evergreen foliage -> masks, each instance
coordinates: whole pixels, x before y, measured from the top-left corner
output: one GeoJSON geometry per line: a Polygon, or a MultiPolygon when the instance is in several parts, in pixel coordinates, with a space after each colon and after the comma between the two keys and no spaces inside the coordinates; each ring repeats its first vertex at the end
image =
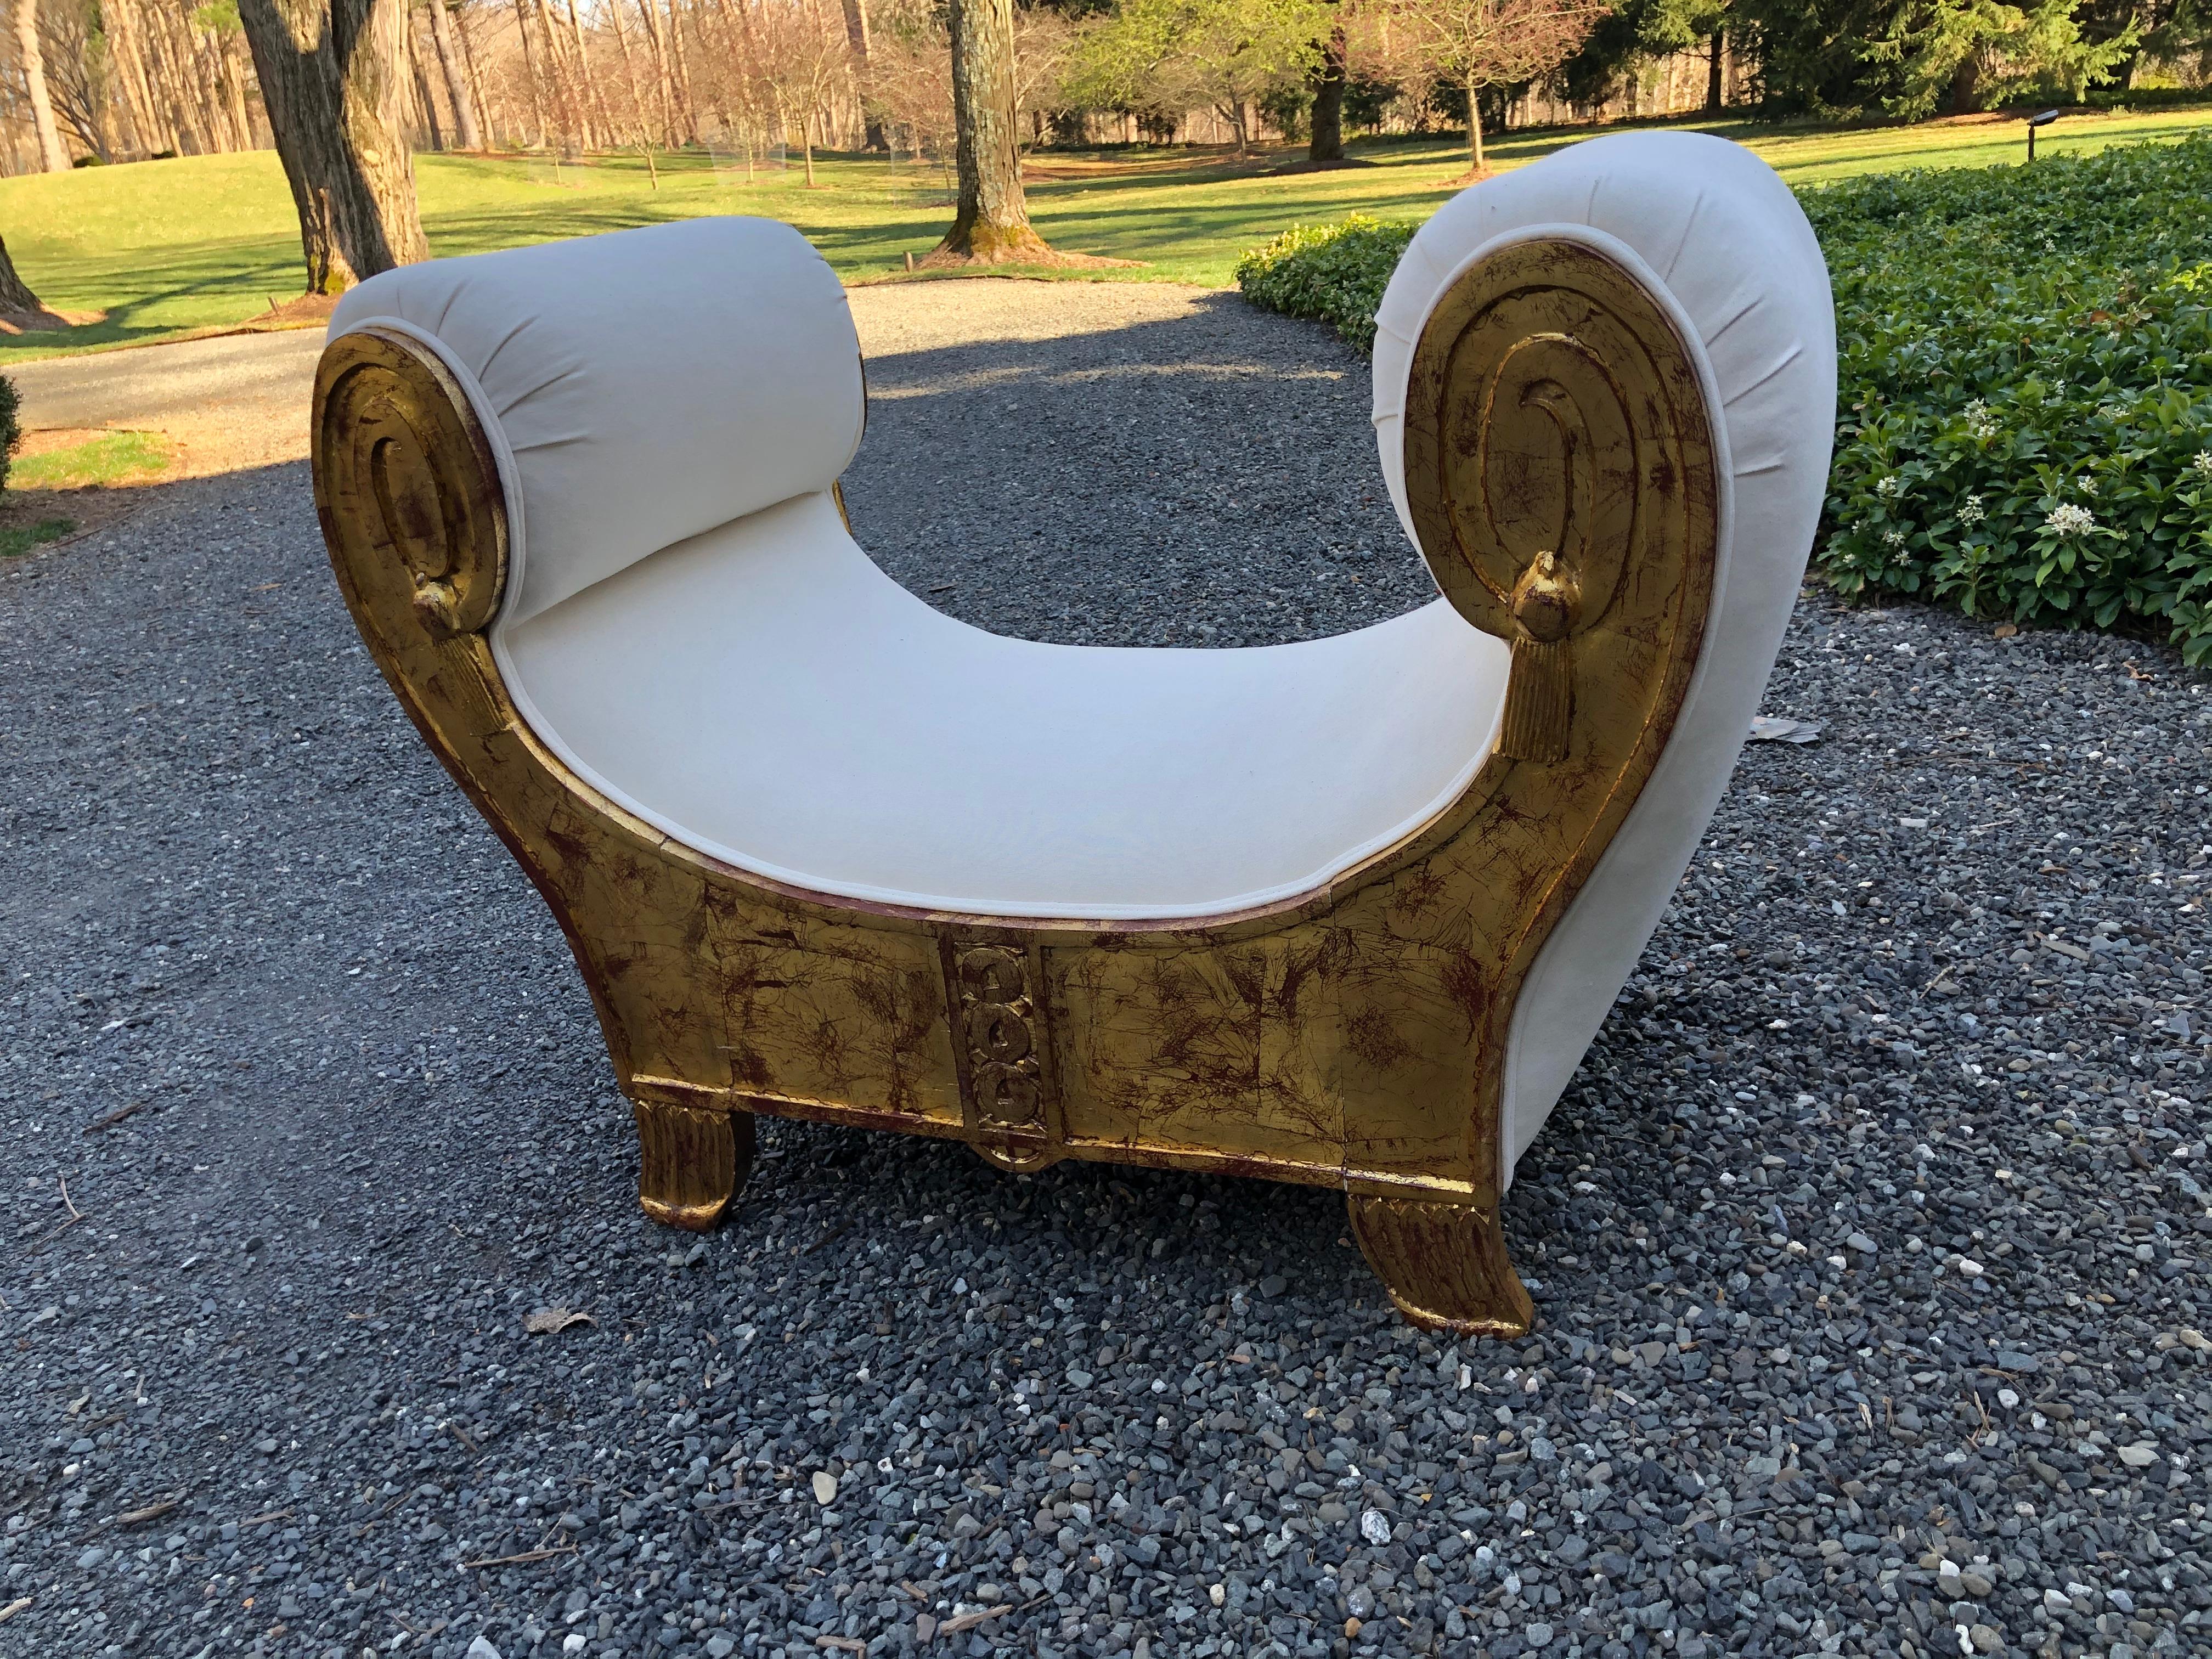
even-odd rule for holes
{"type": "MultiPolygon", "coordinates": [[[[1840,357],[1837,446],[1814,560],[1845,595],[1911,594],[2021,623],[2148,629],[2173,640],[2191,663],[2212,663],[2212,140],[2196,137],[2172,146],[2132,146],[2014,167],[1878,174],[1800,193],[1827,258],[1835,291],[1840,357]]],[[[1413,227],[1360,219],[1291,231],[1248,256],[1237,273],[1247,298],[1273,309],[1328,322],[1362,347],[1371,347],[1374,310],[1413,227]]]]}
{"type": "Polygon", "coordinates": [[[12,380],[4,375],[0,375],[0,493],[4,493],[15,451],[19,447],[21,436],[19,418],[20,395],[12,380]]]}

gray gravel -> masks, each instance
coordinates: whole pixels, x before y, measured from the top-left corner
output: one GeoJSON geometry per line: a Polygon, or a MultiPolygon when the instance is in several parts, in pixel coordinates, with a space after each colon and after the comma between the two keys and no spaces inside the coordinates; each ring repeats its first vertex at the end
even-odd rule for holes
{"type": "MultiPolygon", "coordinates": [[[[576,973],[534,895],[412,735],[342,614],[297,466],[182,486],[142,519],[0,573],[0,833],[10,854],[0,921],[0,1653],[15,1656],[825,1654],[1456,1654],[2201,1653],[2212,1649],[2206,1106],[2212,696],[2164,649],[2075,635],[2010,639],[1952,616],[1803,604],[1767,708],[1821,725],[1819,742],[1754,745],[1673,912],[1508,1200],[1507,1227],[1544,1319],[1521,1343],[1439,1344],[1392,1318],[1324,1193],[1091,1165],[1008,1180],[955,1146],[781,1123],[733,1222],[703,1242],[653,1230],[634,1210],[634,1142],[576,973]],[[531,1337],[524,1317],[550,1306],[594,1322],[531,1337]]],[[[874,426],[851,485],[854,517],[903,580],[964,617],[1048,638],[1232,641],[1316,634],[1390,613],[1423,592],[1373,485],[1361,365],[1322,331],[1214,301],[1118,331],[878,359],[874,426]]]]}
{"type": "Polygon", "coordinates": [[[44,359],[8,366],[6,372],[21,393],[21,421],[25,428],[119,427],[155,428],[204,416],[214,410],[251,416],[278,409],[301,426],[325,337],[319,328],[220,336],[165,344],[44,359]]]}
{"type": "Polygon", "coordinates": [[[168,440],[166,478],[218,475],[301,459],[308,454],[307,407],[325,332],[319,327],[215,337],[32,362],[7,370],[22,394],[21,422],[27,433],[59,429],[81,441],[83,428],[106,428],[157,430],[168,440]]]}

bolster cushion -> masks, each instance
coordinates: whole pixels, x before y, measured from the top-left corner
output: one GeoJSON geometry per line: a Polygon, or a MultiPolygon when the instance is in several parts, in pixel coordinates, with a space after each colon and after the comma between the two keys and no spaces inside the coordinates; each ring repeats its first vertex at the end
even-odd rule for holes
{"type": "Polygon", "coordinates": [[[537,614],[659,550],[778,502],[830,487],[860,443],[865,406],[858,343],[841,283],[805,238],[781,222],[716,216],[398,268],[368,279],[340,300],[331,337],[371,325],[395,328],[434,348],[468,392],[498,455],[510,518],[510,573],[501,620],[511,624],[537,614]]]}
{"type": "Polygon", "coordinates": [[[1587,241],[1630,268],[1674,313],[1705,385],[1721,466],[1717,562],[1702,653],[1668,744],[1643,792],[1524,981],[1509,1038],[1502,1107],[1508,1170],[1559,1097],[1656,925],[1719,800],[1758,705],[1797,593],[1824,500],[1835,412],[1835,327],[1826,267],[1813,231],[1788,186],[1749,150],[1696,133],[1631,133],[1591,139],[1464,192],[1443,206],[1411,241],[1377,310],[1374,412],[1385,479],[1408,534],[1401,420],[1413,354],[1430,312],[1461,272],[1496,249],[1523,238],[1559,236],[1587,241]]]}

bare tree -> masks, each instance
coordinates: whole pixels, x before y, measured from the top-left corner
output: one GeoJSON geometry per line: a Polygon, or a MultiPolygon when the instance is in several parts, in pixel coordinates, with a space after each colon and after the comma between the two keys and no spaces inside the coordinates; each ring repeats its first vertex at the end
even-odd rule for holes
{"type": "Polygon", "coordinates": [[[79,149],[104,161],[114,161],[118,140],[112,104],[106,94],[111,61],[97,35],[97,15],[89,6],[70,1],[40,7],[40,46],[46,88],[57,124],[64,134],[64,149],[72,137],[79,149]]]}
{"type": "Polygon", "coordinates": [[[585,97],[597,117],[606,143],[611,144],[617,141],[602,94],[591,65],[575,0],[565,0],[576,64],[585,97]]]}
{"type": "Polygon", "coordinates": [[[870,54],[865,68],[864,94],[870,110],[890,125],[892,137],[902,134],[916,163],[924,160],[925,151],[942,155],[950,152],[954,138],[949,36],[938,9],[925,0],[897,0],[879,8],[872,33],[870,54]]]}
{"type": "Polygon", "coordinates": [[[310,293],[336,293],[363,276],[429,257],[417,210],[410,158],[399,129],[404,84],[406,15],[402,0],[244,0],[241,13],[274,137],[298,212],[310,293]]]}
{"type": "Polygon", "coordinates": [[[835,90],[849,82],[852,72],[852,48],[843,27],[789,0],[763,0],[751,21],[750,46],[754,56],[753,74],[765,104],[786,133],[794,122],[800,130],[807,186],[815,185],[813,150],[824,106],[835,90]]]}
{"type": "MultiPolygon", "coordinates": [[[[660,21],[653,0],[638,0],[638,9],[653,61],[656,97],[664,142],[672,148],[684,141],[678,114],[678,101],[669,58],[662,36],[660,21]]],[[[617,9],[623,0],[612,0],[617,9]]]]}
{"type": "Polygon", "coordinates": [[[411,96],[407,100],[411,123],[410,133],[425,133],[433,152],[443,152],[447,148],[444,126],[425,64],[423,32],[410,25],[407,32],[411,96]]]}
{"type": "MultiPolygon", "coordinates": [[[[842,0],[856,74],[856,84],[865,82],[872,51],[872,21],[867,0],[842,0]]],[[[864,112],[864,144],[869,150],[889,150],[891,147],[884,131],[878,112],[867,108],[864,112]]]]}
{"type": "Polygon", "coordinates": [[[428,0],[431,38],[453,113],[458,144],[465,150],[477,151],[484,146],[471,91],[446,0],[428,0]]]}
{"type": "Polygon", "coordinates": [[[39,0],[15,0],[15,21],[20,70],[26,84],[42,167],[48,172],[68,172],[70,168],[70,159],[59,132],[46,76],[40,28],[39,0]]]}
{"type": "Polygon", "coordinates": [[[1410,84],[1448,85],[1465,89],[1469,102],[1468,134],[1471,175],[1486,172],[1480,101],[1485,89],[1528,82],[1558,68],[1612,8],[1600,0],[1377,0],[1366,12],[1358,42],[1376,69],[1410,84]]]}
{"type": "Polygon", "coordinates": [[[132,131],[134,149],[143,155],[177,149],[177,137],[173,118],[155,94],[155,84],[149,78],[133,0],[103,0],[101,14],[118,78],[122,102],[132,131]]]}
{"type": "Polygon", "coordinates": [[[593,149],[596,138],[580,68],[568,56],[548,0],[534,0],[544,61],[550,65],[557,102],[563,113],[562,127],[583,149],[593,149]]]}
{"type": "Polygon", "coordinates": [[[1076,29],[1065,13],[1042,5],[1018,6],[1015,14],[1015,88],[1018,143],[1024,149],[1029,144],[1021,133],[1037,134],[1043,126],[1047,112],[1063,106],[1062,90],[1069,76],[1076,44],[1076,29]]]}

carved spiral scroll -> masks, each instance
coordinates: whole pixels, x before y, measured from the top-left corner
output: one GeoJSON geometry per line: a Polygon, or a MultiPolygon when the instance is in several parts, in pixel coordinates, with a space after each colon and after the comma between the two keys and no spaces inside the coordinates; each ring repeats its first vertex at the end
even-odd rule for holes
{"type": "Polygon", "coordinates": [[[313,436],[316,503],[338,574],[356,612],[392,646],[424,634],[434,641],[477,632],[495,616],[507,572],[508,526],[492,449],[466,398],[447,368],[427,348],[400,334],[372,330],[343,335],[325,349],[319,367],[314,397],[313,436]]]}
{"type": "Polygon", "coordinates": [[[1556,239],[1514,245],[1468,270],[1437,305],[1417,344],[1407,392],[1405,462],[1409,505],[1423,551],[1445,595],[1470,623],[1511,642],[1514,656],[1499,750],[1510,758],[1551,762],[1567,757],[1574,692],[1574,639],[1602,623],[1622,583],[1663,552],[1712,540],[1716,496],[1711,429],[1693,362],[1659,302],[1626,270],[1583,243],[1556,239]]]}

